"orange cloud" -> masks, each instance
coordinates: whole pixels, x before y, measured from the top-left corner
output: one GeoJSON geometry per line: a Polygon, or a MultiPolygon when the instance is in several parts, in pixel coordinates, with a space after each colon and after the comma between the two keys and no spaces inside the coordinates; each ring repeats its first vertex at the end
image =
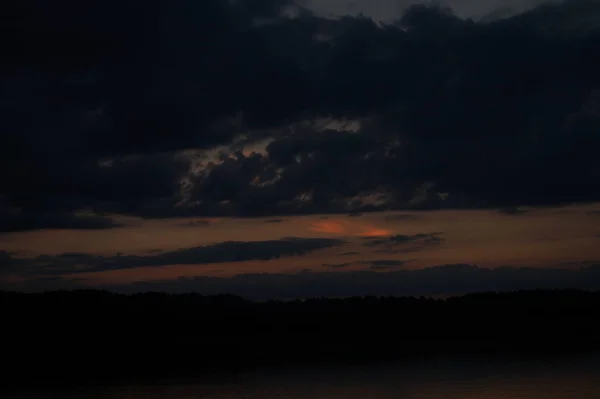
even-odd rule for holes
{"type": "Polygon", "coordinates": [[[332,234],[343,234],[347,232],[347,229],[340,222],[330,221],[320,221],[312,223],[311,228],[312,231],[332,234]]]}
{"type": "Polygon", "coordinates": [[[391,230],[378,228],[373,226],[369,226],[364,228],[363,232],[361,232],[360,236],[365,237],[377,237],[388,236],[392,235],[392,231],[391,230]]]}
{"type": "Polygon", "coordinates": [[[364,223],[344,221],[322,220],[324,221],[318,221],[311,223],[311,230],[317,232],[331,234],[339,234],[364,237],[379,237],[392,235],[392,231],[387,229],[380,228],[372,225],[365,225],[364,223]]]}

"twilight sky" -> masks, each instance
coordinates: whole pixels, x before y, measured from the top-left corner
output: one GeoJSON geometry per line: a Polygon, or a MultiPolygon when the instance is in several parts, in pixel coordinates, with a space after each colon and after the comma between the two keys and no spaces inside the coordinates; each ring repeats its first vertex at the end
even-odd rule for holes
{"type": "Polygon", "coordinates": [[[495,289],[571,287],[600,289],[600,129],[600,1],[580,0],[543,2],[532,0],[451,0],[443,4],[402,0],[202,0],[88,0],[9,0],[0,6],[8,34],[0,40],[4,53],[0,69],[0,289],[29,290],[90,287],[127,291],[148,290],[230,292],[254,298],[374,294],[438,295],[495,289]]]}

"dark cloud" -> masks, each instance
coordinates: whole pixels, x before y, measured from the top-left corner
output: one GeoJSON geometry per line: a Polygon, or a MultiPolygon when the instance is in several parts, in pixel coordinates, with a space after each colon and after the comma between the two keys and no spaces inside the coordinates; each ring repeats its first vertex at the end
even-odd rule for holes
{"type": "Polygon", "coordinates": [[[23,262],[19,259],[14,257],[15,254],[7,251],[0,250],[0,274],[5,274],[14,272],[19,269],[23,262]]]}
{"type": "Polygon", "coordinates": [[[412,235],[396,235],[383,238],[370,238],[365,240],[364,246],[373,248],[372,252],[374,253],[390,255],[399,254],[408,254],[418,252],[428,248],[434,247],[441,244],[446,240],[442,237],[439,237],[444,233],[438,232],[432,233],[423,233],[412,235]]]}
{"type": "Polygon", "coordinates": [[[418,215],[408,214],[394,214],[384,217],[388,221],[399,221],[410,220],[414,220],[418,219],[418,215]]]}
{"type": "Polygon", "coordinates": [[[362,245],[369,247],[373,247],[384,246],[390,249],[403,246],[414,245],[419,247],[429,245],[437,245],[445,240],[439,236],[444,233],[438,232],[432,233],[421,233],[413,235],[394,235],[382,238],[365,238],[366,242],[362,245]]]}
{"type": "Polygon", "coordinates": [[[352,265],[354,263],[350,262],[345,262],[347,263],[326,264],[322,264],[322,267],[333,269],[337,269],[346,268],[352,265]]]}
{"type": "Polygon", "coordinates": [[[561,266],[574,267],[572,266],[580,267],[587,266],[596,265],[600,264],[600,262],[596,260],[585,260],[581,261],[569,262],[564,262],[559,265],[561,266]]]}
{"type": "Polygon", "coordinates": [[[202,227],[209,226],[213,223],[209,220],[194,220],[196,221],[185,222],[187,223],[180,224],[180,226],[187,227],[202,227]]]}
{"type": "Polygon", "coordinates": [[[98,216],[115,213],[147,214],[151,215],[164,213],[163,209],[172,209],[180,199],[183,192],[181,178],[189,171],[190,161],[170,153],[148,155],[133,155],[105,160],[75,159],[70,155],[56,159],[40,160],[27,164],[10,165],[9,173],[0,175],[0,189],[4,191],[4,200],[0,205],[0,217],[10,223],[39,224],[42,228],[49,224],[61,224],[60,220],[70,221],[74,224],[102,224],[102,217],[79,217],[74,213],[78,210],[91,210],[98,216]]]}
{"type": "Polygon", "coordinates": [[[406,264],[412,260],[376,260],[372,261],[365,261],[360,263],[369,264],[372,270],[387,270],[392,269],[406,265],[406,264]]]}
{"type": "Polygon", "coordinates": [[[350,207],[342,203],[343,198],[356,196],[365,188],[353,181],[356,175],[364,175],[360,161],[365,151],[373,146],[373,140],[361,135],[350,136],[346,133],[329,130],[320,132],[314,130],[314,127],[304,129],[300,135],[282,138],[267,145],[267,155],[255,153],[246,156],[238,151],[220,164],[215,165],[193,181],[194,187],[191,195],[194,200],[201,201],[201,205],[195,207],[192,211],[204,213],[220,212],[238,215],[262,215],[274,213],[286,214],[293,213],[314,213],[336,211],[344,211],[350,207]],[[348,166],[354,159],[356,166],[348,166]],[[331,208],[334,202],[337,209],[331,208]]]}
{"type": "MultiPolygon", "coordinates": [[[[416,4],[427,4],[432,2],[425,0],[380,0],[376,2],[369,0],[303,0],[313,9],[321,15],[345,15],[349,13],[355,15],[361,13],[368,15],[377,20],[392,21],[398,18],[407,7],[416,4]]],[[[507,17],[530,9],[538,5],[553,0],[447,0],[443,2],[453,9],[460,16],[476,18],[484,18],[488,20],[507,17]]]]}
{"type": "Polygon", "coordinates": [[[472,292],[493,291],[511,291],[525,289],[579,289],[596,290],[600,289],[600,267],[596,265],[575,269],[504,268],[486,269],[471,265],[459,264],[435,267],[419,270],[402,270],[385,272],[377,271],[320,272],[316,273],[304,272],[290,275],[278,274],[261,274],[243,275],[227,278],[204,277],[190,278],[182,278],[176,281],[146,282],[124,286],[112,286],[107,288],[124,292],[149,291],[184,292],[198,292],[208,295],[212,294],[229,293],[256,300],[316,297],[333,297],[377,295],[382,296],[418,296],[455,295],[472,292]]]}
{"type": "MultiPolygon", "coordinates": [[[[413,260],[375,260],[371,261],[362,261],[356,262],[357,264],[368,265],[370,269],[375,270],[386,270],[395,268],[403,266],[412,261],[413,260]]],[[[347,268],[355,263],[352,262],[344,262],[346,263],[328,264],[322,264],[322,267],[333,269],[347,268]]],[[[352,252],[348,254],[353,254],[352,252]]]]}
{"type": "Polygon", "coordinates": [[[67,229],[82,230],[105,229],[115,228],[121,225],[110,218],[93,215],[84,216],[63,212],[54,212],[50,213],[44,212],[35,213],[31,212],[23,212],[19,210],[4,210],[0,208],[0,232],[17,232],[42,229],[67,229]]]}
{"type": "Polygon", "coordinates": [[[373,250],[373,253],[386,254],[386,255],[403,254],[418,252],[422,249],[422,247],[414,246],[416,247],[411,247],[399,249],[383,249],[373,250]]]}
{"type": "Polygon", "coordinates": [[[499,210],[499,212],[504,214],[511,215],[519,215],[527,213],[528,211],[518,207],[506,207],[508,208],[503,208],[499,210]]]}
{"type": "Polygon", "coordinates": [[[361,253],[359,252],[344,252],[346,253],[341,253],[340,256],[347,256],[354,255],[358,255],[361,253]]]}
{"type": "Polygon", "coordinates": [[[32,259],[17,259],[6,253],[1,256],[2,262],[11,265],[11,270],[26,275],[55,275],[86,272],[96,272],[144,267],[156,267],[179,264],[206,264],[230,262],[239,262],[251,260],[266,260],[278,258],[285,256],[299,256],[316,250],[343,245],[344,241],[322,238],[297,238],[291,237],[278,240],[239,242],[226,242],[210,245],[183,249],[175,251],[155,253],[151,255],[143,256],[117,254],[116,256],[99,256],[81,253],[66,253],[55,256],[42,255],[32,259]],[[20,265],[18,270],[12,266],[16,264],[20,265]]]}
{"type": "Polygon", "coordinates": [[[321,18],[285,0],[150,1],[140,5],[132,0],[73,1],[8,0],[0,6],[3,22],[0,110],[0,192],[14,208],[34,219],[91,208],[100,213],[118,212],[153,217],[196,215],[259,215],[330,212],[361,212],[386,209],[493,208],[559,204],[600,200],[600,166],[595,152],[600,142],[600,61],[596,54],[600,39],[600,4],[590,0],[574,0],[539,7],[517,15],[488,22],[461,19],[442,6],[413,6],[395,23],[379,24],[365,17],[321,18]],[[212,148],[218,144],[231,148],[232,155],[195,165],[176,151],[212,148]],[[265,153],[248,154],[233,147],[232,139],[244,133],[243,143],[272,139],[265,153]],[[355,131],[322,125],[323,117],[361,122],[355,131]]]}

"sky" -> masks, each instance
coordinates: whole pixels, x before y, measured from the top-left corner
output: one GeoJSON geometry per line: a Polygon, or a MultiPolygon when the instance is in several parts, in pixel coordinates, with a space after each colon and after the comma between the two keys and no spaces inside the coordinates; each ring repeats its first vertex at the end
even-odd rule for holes
{"type": "MultiPolygon", "coordinates": [[[[417,4],[432,5],[434,1],[402,0],[305,0],[301,2],[296,2],[308,8],[321,17],[337,17],[347,15],[355,16],[361,13],[377,21],[393,21],[401,18],[406,9],[412,5],[417,4]]],[[[451,8],[456,16],[463,18],[472,18],[477,20],[499,11],[515,14],[528,11],[539,5],[551,3],[554,1],[534,0],[448,0],[447,2],[437,2],[451,8]]]]}
{"type": "Polygon", "coordinates": [[[587,1],[454,0],[443,2],[314,0],[267,0],[73,1],[9,0],[0,6],[6,17],[0,83],[0,289],[30,291],[56,289],[97,288],[128,292],[155,290],[174,292],[233,293],[256,299],[352,295],[449,295],[463,292],[531,288],[600,288],[600,99],[600,58],[600,1],[587,1]]]}

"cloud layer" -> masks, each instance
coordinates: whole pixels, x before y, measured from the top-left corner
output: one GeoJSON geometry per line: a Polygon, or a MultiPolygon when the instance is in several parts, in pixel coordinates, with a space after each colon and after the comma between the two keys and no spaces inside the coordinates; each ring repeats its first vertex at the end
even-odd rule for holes
{"type": "Polygon", "coordinates": [[[435,267],[419,270],[404,270],[384,272],[371,271],[332,273],[314,273],[308,272],[292,275],[275,274],[243,275],[230,278],[199,277],[171,282],[140,283],[136,285],[120,288],[126,290],[161,290],[178,292],[197,291],[208,294],[231,293],[252,299],[264,300],[269,299],[312,297],[359,296],[369,295],[386,296],[441,296],[460,294],[471,292],[504,291],[527,289],[555,289],[562,288],[599,290],[600,286],[600,268],[596,266],[585,267],[579,270],[516,268],[485,269],[476,266],[459,264],[435,267]]]}
{"type": "Polygon", "coordinates": [[[2,230],[111,226],[100,219],[84,222],[71,215],[87,210],[98,215],[121,213],[152,217],[199,215],[234,215],[243,216],[398,209],[462,208],[560,204],[600,200],[600,164],[595,152],[600,142],[600,61],[596,54],[600,41],[600,4],[590,0],[575,0],[540,6],[510,17],[476,22],[459,18],[443,7],[410,6],[398,20],[380,24],[366,17],[325,18],[289,1],[277,0],[135,1],[72,1],[8,0],[0,8],[7,34],[15,43],[2,42],[5,60],[0,67],[0,124],[0,214],[2,230]]]}
{"type": "Polygon", "coordinates": [[[0,251],[0,274],[11,274],[30,277],[49,275],[56,276],[80,273],[98,272],[145,267],[156,267],[172,265],[194,265],[233,262],[241,262],[251,260],[268,260],[288,256],[300,256],[316,250],[343,245],[344,241],[335,239],[319,238],[296,238],[292,237],[279,240],[239,242],[226,242],[142,256],[117,254],[116,256],[103,256],[80,253],[66,253],[55,256],[42,255],[31,259],[17,258],[12,254],[5,251],[0,251]]]}
{"type": "MultiPolygon", "coordinates": [[[[502,268],[494,269],[487,269],[465,264],[457,264],[434,267],[418,270],[370,271],[347,271],[313,272],[307,271],[296,274],[244,274],[227,278],[207,277],[181,278],[177,280],[140,282],[135,284],[119,285],[109,285],[101,287],[121,292],[136,292],[155,291],[180,293],[185,292],[199,292],[206,295],[229,293],[256,300],[305,298],[312,297],[379,296],[440,296],[457,295],[472,292],[503,291],[538,289],[577,289],[596,290],[600,289],[600,269],[596,264],[575,269],[502,268]]],[[[54,289],[63,287],[73,288],[78,283],[71,280],[64,280],[54,277],[49,279],[40,279],[31,281],[18,288],[27,290],[54,289]]]]}

